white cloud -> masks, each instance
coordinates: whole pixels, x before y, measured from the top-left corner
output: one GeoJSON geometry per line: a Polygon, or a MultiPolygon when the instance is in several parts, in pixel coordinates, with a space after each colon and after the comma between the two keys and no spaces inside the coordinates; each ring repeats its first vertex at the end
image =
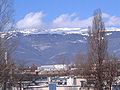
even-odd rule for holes
{"type": "Polygon", "coordinates": [[[43,24],[43,19],[42,21],[44,14],[42,12],[38,12],[34,13],[33,12],[29,13],[21,20],[17,22],[16,27],[21,29],[22,28],[38,28],[42,26],[43,24]]]}
{"type": "Polygon", "coordinates": [[[106,13],[102,13],[102,17],[105,18],[110,18],[111,16],[110,15],[106,13]]]}
{"type": "MultiPolygon", "coordinates": [[[[85,28],[92,25],[92,19],[93,17],[92,16],[86,19],[82,19],[82,20],[78,17],[80,16],[78,16],[74,13],[72,14],[63,14],[59,16],[55,19],[53,20],[52,25],[54,27],[64,28],[65,27],[72,27],[72,28],[76,27],[85,28]]],[[[120,26],[120,17],[110,15],[106,13],[103,13],[102,15],[103,19],[105,22],[106,27],[113,26],[120,26]]]]}
{"type": "Polygon", "coordinates": [[[120,26],[120,17],[113,16],[111,17],[110,18],[106,23],[107,26],[120,26]]]}
{"type": "MultiPolygon", "coordinates": [[[[92,16],[86,19],[82,19],[78,18],[81,17],[75,13],[71,13],[73,14],[63,14],[57,17],[51,21],[49,23],[51,24],[49,24],[50,26],[48,27],[55,28],[87,28],[87,27],[92,25],[92,18],[93,18],[92,16]]],[[[43,28],[44,30],[45,26],[49,26],[47,25],[48,23],[44,23],[43,19],[44,15],[42,12],[34,12],[36,13],[30,12],[32,13],[28,13],[24,18],[17,22],[16,27],[20,29],[24,29],[24,28],[28,29],[39,28],[43,28]]],[[[103,19],[105,22],[106,27],[113,26],[120,26],[120,17],[110,15],[106,13],[103,13],[103,19]]],[[[30,32],[36,32],[34,31],[38,32],[35,30],[31,31],[30,29],[30,32]]],[[[27,31],[26,29],[25,32],[27,31]]]]}
{"type": "Polygon", "coordinates": [[[78,16],[74,13],[72,14],[63,14],[59,16],[54,20],[53,19],[52,26],[55,27],[59,27],[59,28],[63,27],[61,28],[66,27],[73,27],[71,28],[76,27],[87,27],[91,25],[91,23],[92,17],[82,20],[78,17],[80,16],[78,16]]]}
{"type": "Polygon", "coordinates": [[[105,19],[105,25],[109,27],[110,26],[120,26],[120,17],[110,15],[106,13],[103,13],[103,19],[105,19]]]}

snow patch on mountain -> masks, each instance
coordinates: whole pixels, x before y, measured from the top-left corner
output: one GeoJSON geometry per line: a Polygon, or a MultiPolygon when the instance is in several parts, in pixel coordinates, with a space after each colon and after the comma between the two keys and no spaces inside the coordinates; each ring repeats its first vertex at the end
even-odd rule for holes
{"type": "Polygon", "coordinates": [[[49,58],[49,59],[53,59],[59,56],[67,54],[65,53],[67,52],[62,52],[60,53],[59,53],[49,58]]]}
{"type": "Polygon", "coordinates": [[[76,34],[87,35],[87,29],[83,28],[85,29],[81,28],[56,28],[52,29],[45,29],[47,30],[43,29],[26,29],[18,30],[16,31],[24,34],[24,35],[37,34],[76,34]]]}
{"type": "Polygon", "coordinates": [[[108,33],[105,35],[109,35],[108,36],[112,34],[113,33],[108,33]]]}
{"type": "Polygon", "coordinates": [[[33,48],[39,51],[43,51],[50,48],[52,46],[45,44],[47,45],[43,44],[45,45],[41,44],[37,44],[39,45],[32,45],[33,48]]]}
{"type": "Polygon", "coordinates": [[[69,41],[69,42],[74,44],[79,43],[87,43],[83,40],[77,40],[75,41],[69,41]]]}
{"type": "Polygon", "coordinates": [[[109,32],[120,31],[120,28],[112,27],[108,28],[105,30],[109,32]]]}
{"type": "Polygon", "coordinates": [[[50,33],[54,33],[63,34],[83,34],[87,32],[87,29],[77,28],[57,28],[55,29],[50,29],[50,33]]]}
{"type": "MultiPolygon", "coordinates": [[[[62,35],[67,34],[80,34],[84,36],[88,36],[88,32],[87,34],[88,30],[87,28],[60,28],[46,29],[39,29],[35,28],[37,29],[26,29],[18,30],[16,31],[25,34],[23,35],[37,34],[64,34],[62,35]]],[[[115,31],[120,31],[120,28],[113,27],[110,27],[106,28],[107,33],[108,31],[107,35],[113,34],[111,33],[115,31]]]]}

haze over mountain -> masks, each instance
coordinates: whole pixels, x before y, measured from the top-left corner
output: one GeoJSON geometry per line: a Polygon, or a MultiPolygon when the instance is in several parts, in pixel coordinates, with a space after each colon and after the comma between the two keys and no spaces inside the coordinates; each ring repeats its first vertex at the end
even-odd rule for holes
{"type": "MultiPolygon", "coordinates": [[[[30,65],[31,64],[35,64],[39,65],[44,64],[49,64],[62,63],[64,60],[64,63],[73,63],[73,61],[77,53],[87,54],[87,36],[88,38],[87,29],[85,28],[55,28],[53,29],[44,30],[32,29],[27,29],[17,30],[15,33],[15,39],[19,40],[18,41],[18,45],[16,50],[13,55],[13,57],[17,62],[21,61],[25,62],[30,65]]],[[[114,54],[119,57],[120,57],[120,29],[118,28],[113,27],[111,28],[106,28],[108,40],[108,51],[110,54],[114,54]]]]}

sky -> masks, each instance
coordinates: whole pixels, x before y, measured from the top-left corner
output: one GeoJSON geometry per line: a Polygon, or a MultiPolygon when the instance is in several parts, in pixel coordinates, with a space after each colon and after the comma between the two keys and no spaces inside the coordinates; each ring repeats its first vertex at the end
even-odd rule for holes
{"type": "Polygon", "coordinates": [[[84,28],[90,25],[91,23],[92,17],[94,10],[98,9],[99,8],[102,10],[103,14],[103,18],[105,18],[105,22],[106,26],[112,26],[119,27],[120,25],[120,11],[119,6],[120,0],[14,0],[14,11],[16,26],[19,28],[35,28],[35,27],[39,28],[44,26],[47,27],[55,28],[72,27],[79,27],[84,28]]]}

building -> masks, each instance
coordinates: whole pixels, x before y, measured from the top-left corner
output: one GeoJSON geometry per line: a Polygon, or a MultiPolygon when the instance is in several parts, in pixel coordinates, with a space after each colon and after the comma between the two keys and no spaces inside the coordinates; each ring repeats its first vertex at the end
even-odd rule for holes
{"type": "Polygon", "coordinates": [[[43,65],[39,67],[38,66],[36,71],[40,71],[38,72],[43,71],[56,71],[67,70],[68,69],[67,65],[63,64],[58,64],[54,65],[43,65]]]}

